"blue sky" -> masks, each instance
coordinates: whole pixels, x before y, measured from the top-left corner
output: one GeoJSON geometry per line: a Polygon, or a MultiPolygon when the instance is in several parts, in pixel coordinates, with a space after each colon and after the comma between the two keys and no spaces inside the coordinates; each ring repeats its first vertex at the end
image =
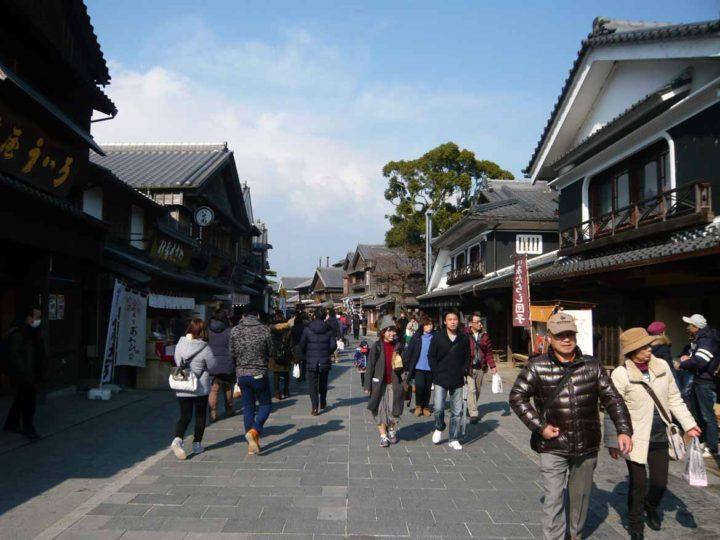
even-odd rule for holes
{"type": "Polygon", "coordinates": [[[264,220],[270,228],[272,266],[282,275],[311,275],[319,256],[340,259],[358,243],[382,242],[387,223],[383,216],[393,210],[382,198],[385,182],[380,169],[389,160],[414,158],[449,139],[512,171],[520,178],[583,39],[590,31],[593,18],[599,15],[615,18],[686,22],[718,18],[720,10],[717,0],[555,1],[357,1],[241,1],[87,0],[88,9],[111,70],[112,82],[106,90],[121,111],[116,119],[93,126],[99,142],[174,142],[227,141],[235,153],[239,174],[251,187],[256,218],[264,220]]]}

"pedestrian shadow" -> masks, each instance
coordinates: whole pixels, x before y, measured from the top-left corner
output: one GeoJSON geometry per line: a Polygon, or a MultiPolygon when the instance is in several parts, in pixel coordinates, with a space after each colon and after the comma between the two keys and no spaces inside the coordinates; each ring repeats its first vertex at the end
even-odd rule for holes
{"type": "Polygon", "coordinates": [[[465,446],[469,446],[485,437],[494,431],[499,427],[499,422],[496,420],[484,420],[477,424],[468,424],[466,428],[466,433],[462,444],[465,446]]]}
{"type": "Polygon", "coordinates": [[[502,412],[501,416],[506,417],[512,415],[509,405],[508,401],[498,401],[494,402],[489,402],[481,405],[480,404],[478,408],[481,418],[487,414],[500,411],[502,412]]]}
{"type": "MultiPolygon", "coordinates": [[[[235,435],[206,447],[206,451],[215,450],[235,445],[237,443],[243,443],[246,441],[244,432],[240,434],[235,435]]],[[[296,426],[292,424],[288,424],[284,425],[272,425],[264,427],[262,436],[265,437],[282,434],[296,426]]],[[[188,455],[188,459],[192,458],[188,455]]]]}
{"type": "MultiPolygon", "coordinates": [[[[262,455],[269,455],[287,448],[326,434],[342,430],[343,424],[342,420],[333,419],[323,424],[304,426],[282,438],[271,442],[262,448],[262,455]]],[[[291,425],[281,427],[286,429],[294,426],[291,425]]]]}
{"type": "MultiPolygon", "coordinates": [[[[628,481],[621,481],[611,490],[603,490],[594,483],[591,497],[592,501],[600,501],[601,505],[593,505],[589,513],[585,528],[585,536],[590,537],[608,517],[611,508],[620,516],[622,525],[627,531],[628,525],[628,508],[627,503],[628,481]]],[[[668,489],[665,493],[658,509],[664,522],[673,518],[683,528],[696,530],[695,532],[711,532],[697,530],[698,528],[694,515],[683,501],[668,489]]]]}
{"type": "Polygon", "coordinates": [[[333,406],[334,408],[347,407],[367,402],[368,398],[367,396],[358,396],[360,397],[347,398],[343,398],[336,400],[333,406]]]}

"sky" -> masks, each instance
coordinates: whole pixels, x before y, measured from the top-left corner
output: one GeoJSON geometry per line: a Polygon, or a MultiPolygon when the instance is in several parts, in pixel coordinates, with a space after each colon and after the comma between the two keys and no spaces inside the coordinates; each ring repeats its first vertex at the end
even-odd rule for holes
{"type": "Polygon", "coordinates": [[[319,257],[340,260],[359,243],[382,243],[392,208],[382,197],[387,181],[382,175],[382,165],[393,160],[415,158],[449,140],[476,153],[476,158],[494,161],[521,178],[574,59],[596,16],[634,20],[689,22],[719,18],[719,0],[654,0],[614,1],[558,0],[393,1],[139,0],[85,0],[113,79],[105,91],[120,109],[116,119],[92,125],[97,142],[227,142],[234,155],[240,179],[250,185],[255,218],[266,222],[273,247],[269,260],[279,276],[312,276],[319,257]]]}

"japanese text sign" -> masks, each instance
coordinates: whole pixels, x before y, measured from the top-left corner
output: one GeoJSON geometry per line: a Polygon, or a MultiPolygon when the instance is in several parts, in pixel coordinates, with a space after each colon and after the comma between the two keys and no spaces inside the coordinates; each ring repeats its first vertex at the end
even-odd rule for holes
{"type": "Polygon", "coordinates": [[[531,327],[530,307],[529,280],[526,255],[516,257],[515,261],[512,292],[513,296],[512,309],[512,313],[513,327],[531,327]]]}

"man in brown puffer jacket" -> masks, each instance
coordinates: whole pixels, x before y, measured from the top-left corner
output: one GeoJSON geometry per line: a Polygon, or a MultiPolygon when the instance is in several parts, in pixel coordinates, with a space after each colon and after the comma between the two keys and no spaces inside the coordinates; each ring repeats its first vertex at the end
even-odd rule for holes
{"type": "Polygon", "coordinates": [[[568,314],[560,312],[550,317],[547,324],[550,347],[546,354],[531,359],[520,373],[510,393],[510,406],[532,432],[531,447],[541,454],[541,470],[545,495],[542,520],[544,539],[549,540],[562,540],[566,539],[565,489],[568,489],[570,538],[581,539],[587,514],[601,436],[598,402],[602,403],[617,429],[621,452],[626,453],[632,449],[632,426],[629,414],[624,402],[600,364],[594,357],[583,356],[577,345],[575,320],[568,314]]]}

